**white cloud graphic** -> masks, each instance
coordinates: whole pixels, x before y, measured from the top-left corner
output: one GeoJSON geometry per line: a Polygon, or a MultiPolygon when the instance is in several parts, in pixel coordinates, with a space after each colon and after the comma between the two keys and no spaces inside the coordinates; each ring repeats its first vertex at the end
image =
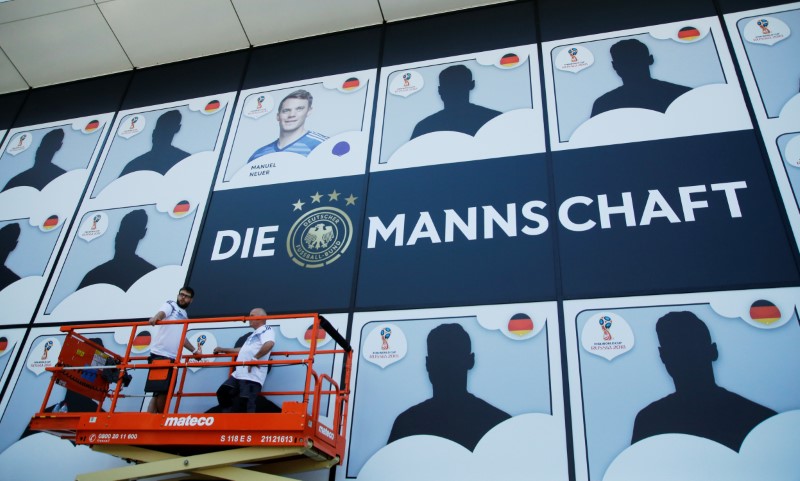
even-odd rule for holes
{"type": "Polygon", "coordinates": [[[739,453],[708,439],[680,434],[668,434],[651,437],[636,443],[621,453],[611,464],[602,481],[646,480],[651,481],[707,481],[711,480],[742,481],[764,480],[775,481],[797,481],[800,470],[800,457],[797,450],[800,445],[800,409],[773,416],[754,428],[744,441],[739,453]]]}
{"type": "Polygon", "coordinates": [[[456,479],[460,481],[484,481],[494,479],[508,481],[539,479],[544,480],[567,479],[567,464],[563,424],[550,415],[540,414],[524,414],[512,418],[496,426],[484,436],[473,452],[447,439],[425,435],[406,437],[384,447],[369,459],[357,476],[357,481],[440,481],[444,479],[456,479]]]}
{"type": "Polygon", "coordinates": [[[614,109],[591,118],[579,126],[566,143],[552,145],[554,150],[626,143],[749,129],[752,125],[739,89],[727,84],[715,84],[695,88],[679,97],[672,103],[664,114],[651,110],[635,108],[614,109]]]}

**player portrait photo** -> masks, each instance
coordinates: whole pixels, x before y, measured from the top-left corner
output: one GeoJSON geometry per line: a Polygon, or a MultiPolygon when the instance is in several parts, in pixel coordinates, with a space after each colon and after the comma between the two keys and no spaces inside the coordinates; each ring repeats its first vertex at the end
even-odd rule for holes
{"type": "Polygon", "coordinates": [[[354,72],[354,73],[242,91],[231,133],[232,140],[226,150],[224,172],[217,184],[217,189],[224,189],[272,184],[364,173],[368,135],[371,119],[371,95],[375,72],[354,72]]]}

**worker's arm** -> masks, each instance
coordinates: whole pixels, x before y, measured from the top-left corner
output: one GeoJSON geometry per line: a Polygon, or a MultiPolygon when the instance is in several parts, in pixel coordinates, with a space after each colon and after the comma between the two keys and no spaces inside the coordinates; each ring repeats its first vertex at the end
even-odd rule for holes
{"type": "Polygon", "coordinates": [[[260,359],[269,353],[275,344],[274,341],[269,341],[262,345],[262,346],[259,350],[254,356],[256,359],[260,359]]]}
{"type": "Polygon", "coordinates": [[[184,348],[190,351],[195,357],[199,357],[198,350],[194,348],[194,347],[188,339],[184,339],[184,345],[183,343],[184,348]]]}
{"type": "Polygon", "coordinates": [[[237,354],[240,350],[240,348],[233,348],[219,347],[215,347],[214,352],[214,354],[226,353],[233,354],[237,354]]]}
{"type": "MultiPolygon", "coordinates": [[[[269,341],[262,345],[262,346],[259,350],[254,356],[255,360],[259,360],[270,352],[274,345],[274,341],[269,341]]],[[[248,371],[252,370],[253,366],[248,366],[248,371]]]]}
{"type": "Polygon", "coordinates": [[[166,318],[166,314],[162,311],[158,311],[158,312],[148,320],[151,325],[155,325],[157,321],[158,321],[162,320],[166,318]]]}

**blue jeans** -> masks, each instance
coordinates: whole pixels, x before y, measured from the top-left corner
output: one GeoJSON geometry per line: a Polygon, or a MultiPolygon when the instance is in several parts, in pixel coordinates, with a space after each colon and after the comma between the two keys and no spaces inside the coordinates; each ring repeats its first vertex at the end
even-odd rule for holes
{"type": "Polygon", "coordinates": [[[230,376],[220,387],[216,393],[219,404],[222,411],[227,413],[234,412],[241,412],[256,413],[256,401],[261,391],[261,384],[253,381],[245,380],[240,380],[230,376]],[[242,410],[243,405],[247,407],[242,410]]]}

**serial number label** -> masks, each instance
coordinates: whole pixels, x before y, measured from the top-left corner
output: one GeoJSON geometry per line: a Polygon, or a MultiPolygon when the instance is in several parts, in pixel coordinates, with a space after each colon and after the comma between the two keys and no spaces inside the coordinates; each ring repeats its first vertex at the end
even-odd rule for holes
{"type": "Polygon", "coordinates": [[[290,435],[262,435],[260,443],[266,443],[270,444],[279,443],[294,443],[294,437],[290,435]]]}
{"type": "Polygon", "coordinates": [[[252,435],[220,435],[220,441],[230,443],[248,443],[252,441],[252,435]]]}
{"type": "Polygon", "coordinates": [[[101,433],[96,436],[92,435],[89,440],[92,441],[95,439],[100,442],[105,442],[121,440],[135,440],[138,438],[138,434],[134,433],[101,433]]]}

